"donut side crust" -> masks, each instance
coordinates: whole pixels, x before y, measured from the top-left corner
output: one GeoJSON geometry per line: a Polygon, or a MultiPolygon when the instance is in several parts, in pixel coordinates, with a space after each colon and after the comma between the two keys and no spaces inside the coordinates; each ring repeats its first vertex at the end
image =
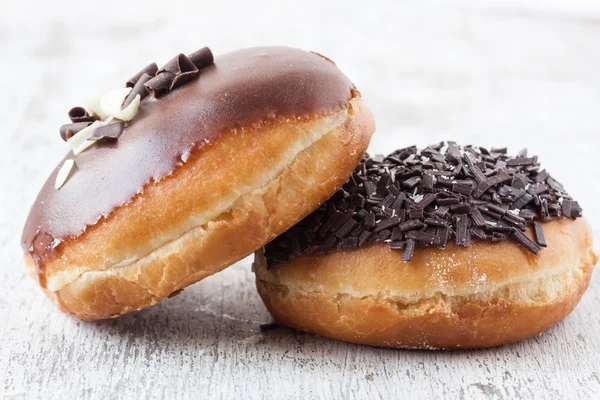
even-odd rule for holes
{"type": "Polygon", "coordinates": [[[465,249],[452,246],[445,250],[419,249],[410,263],[402,263],[401,256],[382,244],[347,252],[337,252],[318,257],[305,257],[294,259],[287,265],[267,270],[264,256],[257,251],[254,265],[257,289],[267,308],[276,320],[293,328],[344,341],[381,347],[432,349],[481,348],[514,343],[540,333],[554,325],[572,311],[587,288],[597,257],[593,250],[591,231],[586,219],[554,221],[543,224],[549,246],[536,257],[512,242],[491,243],[479,242],[465,249]],[[485,252],[486,258],[479,257],[485,252]]]}

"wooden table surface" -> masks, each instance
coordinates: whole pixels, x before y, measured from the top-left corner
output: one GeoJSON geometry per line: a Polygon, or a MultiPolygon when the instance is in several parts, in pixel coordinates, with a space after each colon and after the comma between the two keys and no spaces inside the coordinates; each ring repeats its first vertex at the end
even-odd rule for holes
{"type": "Polygon", "coordinates": [[[518,344],[489,350],[445,352],[389,350],[346,344],[282,328],[261,333],[258,326],[271,320],[255,291],[249,258],[185,290],[182,294],[142,312],[106,322],[83,323],[61,314],[24,273],[19,240],[23,222],[40,186],[67,149],[58,136],[58,127],[66,121],[66,111],[90,95],[115,87],[149,61],[166,62],[175,52],[188,52],[207,44],[218,54],[241,47],[276,44],[312,49],[332,57],[357,85],[376,116],[378,128],[369,150],[382,153],[404,145],[424,145],[444,139],[483,145],[508,145],[513,152],[527,146],[582,204],[600,239],[600,187],[598,183],[600,131],[600,4],[590,1],[510,2],[490,1],[414,2],[305,1],[293,7],[285,2],[195,2],[193,6],[180,1],[154,2],[39,2],[13,1],[0,15],[0,119],[3,127],[0,137],[0,254],[0,398],[279,398],[457,398],[524,399],[600,398],[600,279],[596,273],[579,307],[562,322],[540,336],[518,344]]]}

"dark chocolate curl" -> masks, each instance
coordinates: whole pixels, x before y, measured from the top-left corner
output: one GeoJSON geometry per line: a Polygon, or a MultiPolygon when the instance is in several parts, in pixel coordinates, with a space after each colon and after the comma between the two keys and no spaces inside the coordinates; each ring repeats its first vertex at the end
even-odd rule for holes
{"type": "Polygon", "coordinates": [[[60,128],[60,135],[63,140],[66,141],[83,129],[90,125],[93,122],[89,121],[80,122],[62,125],[60,128]]]}
{"type": "Polygon", "coordinates": [[[129,106],[138,94],[140,95],[140,100],[142,100],[149,94],[147,88],[143,85],[148,81],[153,78],[145,72],[137,81],[135,85],[124,101],[121,108],[122,110],[129,106]]]}
{"type": "Polygon", "coordinates": [[[134,87],[137,82],[144,74],[148,74],[152,77],[156,75],[158,70],[158,67],[156,63],[151,63],[131,78],[126,82],[126,87],[134,87]]]}
{"type": "Polygon", "coordinates": [[[145,88],[157,98],[167,93],[168,93],[175,78],[175,75],[169,72],[162,72],[153,78],[148,81],[144,84],[145,88]]]}
{"type": "Polygon", "coordinates": [[[183,54],[179,54],[162,67],[157,73],[160,74],[165,71],[177,75],[186,73],[194,71],[198,71],[198,69],[187,56],[183,54]]]}
{"type": "Polygon", "coordinates": [[[213,55],[211,51],[208,47],[204,47],[194,52],[188,56],[191,62],[199,69],[201,69],[209,65],[213,64],[214,60],[213,55]]]}
{"type": "Polygon", "coordinates": [[[200,72],[199,70],[194,70],[196,71],[192,71],[181,73],[176,75],[171,85],[170,90],[172,90],[177,87],[194,79],[198,76],[200,72]]]}
{"type": "Polygon", "coordinates": [[[88,140],[101,141],[114,141],[118,139],[124,131],[125,125],[123,121],[118,121],[96,128],[88,140]]]}
{"type": "Polygon", "coordinates": [[[75,107],[70,110],[69,109],[68,115],[70,119],[73,123],[84,122],[93,122],[94,118],[88,114],[86,110],[82,107],[75,107]]]}

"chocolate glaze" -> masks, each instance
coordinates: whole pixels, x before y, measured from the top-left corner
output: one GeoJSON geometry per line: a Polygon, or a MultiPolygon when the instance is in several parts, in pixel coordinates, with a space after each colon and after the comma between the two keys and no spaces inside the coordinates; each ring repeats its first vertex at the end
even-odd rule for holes
{"type": "Polygon", "coordinates": [[[157,99],[149,97],[141,103],[140,111],[126,127],[118,142],[96,144],[75,157],[71,152],[64,159],[74,158],[76,166],[67,182],[60,190],[54,189],[58,166],[49,177],[33,205],[22,235],[22,246],[42,268],[44,260],[51,256],[53,248],[66,238],[80,236],[87,227],[96,223],[116,208],[128,202],[150,182],[161,178],[183,164],[182,155],[198,149],[230,128],[244,126],[280,116],[331,113],[345,107],[351,97],[353,85],[334,64],[313,53],[285,47],[266,47],[240,50],[216,58],[215,63],[201,70],[198,78],[157,99]]]}

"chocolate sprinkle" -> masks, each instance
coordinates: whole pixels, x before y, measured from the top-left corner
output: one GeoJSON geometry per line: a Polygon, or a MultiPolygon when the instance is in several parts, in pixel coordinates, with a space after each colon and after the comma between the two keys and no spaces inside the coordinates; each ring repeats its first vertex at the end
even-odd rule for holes
{"type": "Polygon", "coordinates": [[[112,141],[116,140],[120,137],[123,132],[125,127],[125,123],[121,121],[118,121],[96,128],[92,134],[89,140],[100,141],[112,141]]]}
{"type": "Polygon", "coordinates": [[[414,254],[416,243],[414,239],[408,239],[406,240],[405,249],[402,258],[403,262],[407,262],[411,260],[414,254]]]}
{"type": "Polygon", "coordinates": [[[541,247],[539,246],[530,239],[524,234],[520,231],[515,229],[512,236],[516,238],[516,240],[533,253],[536,254],[541,250],[541,247]]]}
{"type": "Polygon", "coordinates": [[[577,217],[581,217],[581,211],[582,211],[577,201],[575,201],[568,199],[564,199],[562,203],[562,214],[566,217],[571,217],[575,218],[577,217]]]}
{"type": "Polygon", "coordinates": [[[448,241],[453,240],[460,246],[469,246],[474,241],[496,241],[512,240],[535,254],[547,246],[542,226],[538,221],[581,217],[581,207],[565,191],[562,185],[541,169],[536,157],[528,157],[524,150],[519,157],[509,157],[505,148],[488,150],[472,146],[460,147],[451,141],[446,151],[439,145],[430,146],[419,152],[415,146],[398,150],[386,157],[366,155],[356,168],[348,182],[329,200],[310,215],[266,246],[265,253],[269,268],[286,263],[293,257],[322,254],[334,251],[355,249],[376,242],[387,242],[392,250],[403,250],[403,260],[409,262],[418,247],[446,247],[448,241]],[[535,242],[523,233],[533,227],[535,242]]]}
{"type": "Polygon", "coordinates": [[[140,78],[145,74],[149,75],[151,77],[155,76],[158,70],[158,67],[156,63],[151,63],[131,78],[126,82],[126,87],[131,87],[133,88],[140,78]]]}
{"type": "Polygon", "coordinates": [[[260,324],[259,327],[260,331],[262,332],[269,331],[281,328],[281,325],[277,322],[269,322],[271,323],[260,324]]]}
{"type": "Polygon", "coordinates": [[[538,222],[536,220],[533,224],[534,232],[537,244],[542,247],[547,247],[547,244],[542,225],[538,222]]]}
{"type": "Polygon", "coordinates": [[[461,214],[456,217],[456,244],[460,246],[467,246],[470,240],[469,236],[468,227],[468,218],[466,214],[461,214]]]}

